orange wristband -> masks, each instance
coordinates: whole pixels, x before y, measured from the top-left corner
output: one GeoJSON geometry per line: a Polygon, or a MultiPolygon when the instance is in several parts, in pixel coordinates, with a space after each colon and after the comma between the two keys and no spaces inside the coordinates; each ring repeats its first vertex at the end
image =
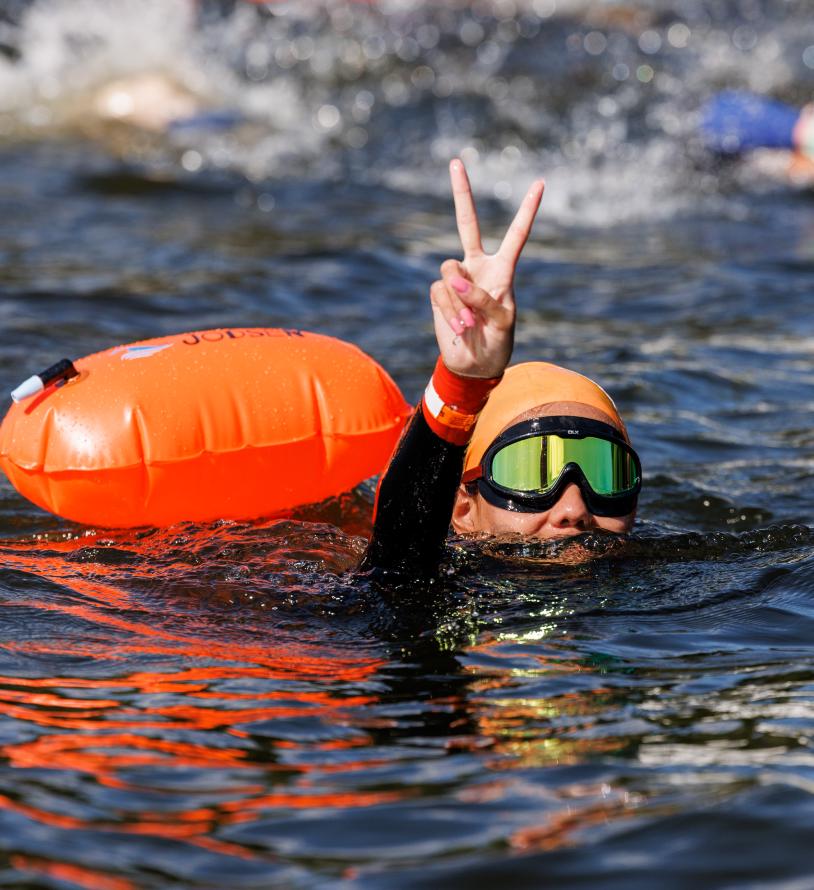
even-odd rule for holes
{"type": "Polygon", "coordinates": [[[485,405],[490,393],[498,384],[503,377],[486,379],[461,376],[449,370],[439,357],[432,377],[425,391],[422,401],[422,410],[426,421],[435,434],[446,441],[458,445],[464,445],[468,443],[479,414],[485,405]]]}

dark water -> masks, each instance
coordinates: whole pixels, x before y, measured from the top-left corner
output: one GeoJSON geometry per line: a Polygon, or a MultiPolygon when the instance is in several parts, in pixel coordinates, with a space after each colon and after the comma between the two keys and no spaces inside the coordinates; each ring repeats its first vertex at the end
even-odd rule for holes
{"type": "Polygon", "coordinates": [[[563,547],[454,541],[445,575],[428,589],[377,590],[351,576],[370,528],[371,486],[283,520],[124,532],[84,529],[45,515],[0,483],[0,884],[20,888],[455,887],[811,887],[814,818],[814,463],[814,202],[810,196],[750,164],[719,169],[693,139],[693,113],[712,90],[737,85],[800,103],[814,94],[814,21],[805,2],[640,4],[520,3],[305,7],[295,10],[203,9],[204,21],[192,23],[187,4],[55,2],[3,4],[0,78],[0,392],[63,355],[79,356],[120,342],[219,325],[299,326],[352,340],[380,360],[414,400],[436,358],[425,295],[440,260],[457,250],[445,178],[447,157],[463,151],[478,190],[485,231],[498,236],[526,183],[542,171],[550,182],[544,212],[520,269],[517,359],[545,358],[599,377],[623,409],[647,473],[639,520],[630,542],[591,538],[563,547]],[[182,81],[204,107],[237,110],[248,120],[231,129],[154,133],[99,122],[93,96],[108,81],[154,68],[182,81]]]}

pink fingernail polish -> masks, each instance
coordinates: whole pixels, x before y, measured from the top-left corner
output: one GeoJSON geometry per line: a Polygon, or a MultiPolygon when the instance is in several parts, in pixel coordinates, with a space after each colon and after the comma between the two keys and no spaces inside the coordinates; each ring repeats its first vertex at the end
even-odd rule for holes
{"type": "Polygon", "coordinates": [[[452,287],[460,294],[465,294],[469,292],[471,285],[467,280],[459,276],[454,276],[451,280],[452,287]]]}
{"type": "Polygon", "coordinates": [[[463,324],[466,328],[473,328],[475,325],[475,319],[472,311],[466,307],[461,310],[460,315],[461,320],[463,324]]]}
{"type": "Polygon", "coordinates": [[[464,330],[464,326],[460,319],[456,317],[449,320],[449,325],[455,334],[460,334],[464,330]]]}

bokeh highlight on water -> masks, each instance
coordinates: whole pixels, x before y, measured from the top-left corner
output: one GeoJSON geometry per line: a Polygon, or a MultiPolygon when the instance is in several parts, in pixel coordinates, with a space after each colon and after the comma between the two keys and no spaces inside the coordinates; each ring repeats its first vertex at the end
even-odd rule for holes
{"type": "Polygon", "coordinates": [[[814,94],[814,22],[804,1],[585,3],[572,0],[272,4],[7,0],[0,5],[0,391],[59,358],[171,332],[223,325],[299,326],[352,340],[375,356],[415,400],[436,358],[425,295],[440,260],[457,251],[444,167],[459,152],[472,172],[487,236],[498,236],[529,180],[547,175],[545,206],[520,271],[517,359],[551,359],[601,379],[623,409],[646,471],[640,518],[629,542],[590,537],[562,546],[455,540],[440,580],[386,591],[352,575],[370,529],[372,485],[325,505],[262,521],[121,532],[75,526],[45,515],[0,484],[0,872],[4,886],[125,890],[137,887],[805,887],[811,881],[814,559],[812,243],[814,204],[772,158],[725,164],[705,156],[693,129],[703,99],[724,86],[748,89],[800,105],[814,94]]]}

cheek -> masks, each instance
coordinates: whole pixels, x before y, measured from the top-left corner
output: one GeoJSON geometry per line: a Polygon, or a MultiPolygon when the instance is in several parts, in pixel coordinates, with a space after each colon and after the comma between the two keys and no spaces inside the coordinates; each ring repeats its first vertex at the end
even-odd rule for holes
{"type": "Polygon", "coordinates": [[[622,517],[595,517],[596,526],[600,529],[618,534],[629,532],[633,525],[635,517],[635,513],[622,517]]]}
{"type": "Polygon", "coordinates": [[[545,524],[549,513],[519,513],[498,508],[481,499],[481,508],[480,512],[481,524],[481,530],[495,535],[506,534],[517,534],[527,536],[531,536],[545,524]]]}

